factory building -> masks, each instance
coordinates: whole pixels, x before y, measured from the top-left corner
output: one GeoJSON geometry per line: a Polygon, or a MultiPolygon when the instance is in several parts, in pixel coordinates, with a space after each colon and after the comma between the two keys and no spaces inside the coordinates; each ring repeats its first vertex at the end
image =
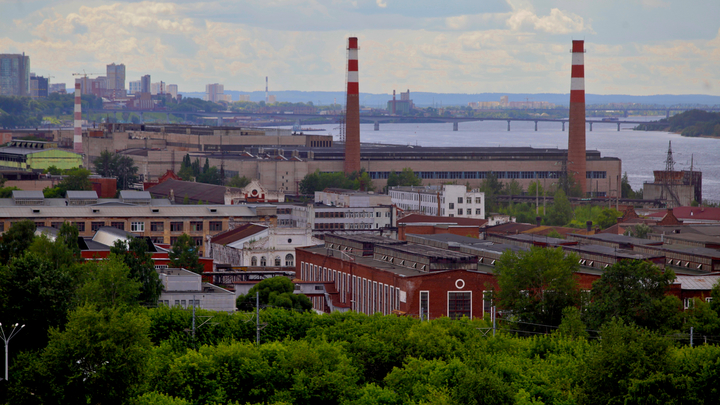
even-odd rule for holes
{"type": "Polygon", "coordinates": [[[0,167],[16,169],[27,171],[42,171],[51,166],[55,166],[61,169],[70,169],[79,167],[83,165],[82,157],[81,155],[63,150],[57,148],[57,143],[53,142],[21,140],[15,140],[10,142],[8,146],[0,148],[0,167]]]}

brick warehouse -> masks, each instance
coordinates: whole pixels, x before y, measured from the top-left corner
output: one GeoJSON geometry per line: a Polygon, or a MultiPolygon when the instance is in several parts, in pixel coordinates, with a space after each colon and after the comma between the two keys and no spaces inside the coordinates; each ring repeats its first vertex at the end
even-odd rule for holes
{"type": "MultiPolygon", "coordinates": [[[[464,316],[477,317],[483,314],[483,291],[487,292],[498,287],[491,272],[478,271],[478,256],[374,236],[356,235],[349,236],[327,235],[324,245],[297,249],[297,279],[304,281],[318,281],[332,283],[327,298],[335,308],[344,308],[367,314],[379,312],[383,314],[399,313],[431,319],[446,316],[453,318],[464,316]]],[[[329,313],[329,306],[322,297],[313,297],[314,309],[329,313]]]]}

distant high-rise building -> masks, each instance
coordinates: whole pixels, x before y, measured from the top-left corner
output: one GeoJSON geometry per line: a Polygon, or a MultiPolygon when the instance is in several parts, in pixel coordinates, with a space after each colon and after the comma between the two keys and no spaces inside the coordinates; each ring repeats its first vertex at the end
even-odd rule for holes
{"type": "Polygon", "coordinates": [[[166,87],[166,91],[169,95],[170,93],[175,100],[177,98],[178,90],[178,86],[175,84],[168,84],[166,87]]]}
{"type": "Polygon", "coordinates": [[[205,100],[217,103],[218,102],[224,99],[224,85],[215,83],[216,84],[210,84],[206,85],[206,91],[205,100]]]}
{"type": "Polygon", "coordinates": [[[503,106],[508,106],[509,103],[508,100],[509,99],[508,96],[501,96],[500,101],[500,105],[503,106]]]}
{"type": "Polygon", "coordinates": [[[250,100],[250,95],[239,95],[239,97],[238,101],[245,102],[249,102],[250,100]]]}
{"type": "Polygon", "coordinates": [[[150,93],[151,89],[151,83],[150,79],[151,79],[150,75],[146,75],[141,77],[141,93],[150,93]]]}
{"type": "Polygon", "coordinates": [[[274,95],[269,95],[268,97],[268,101],[271,105],[272,104],[276,102],[276,96],[274,95]]]}
{"type": "Polygon", "coordinates": [[[151,89],[150,93],[153,95],[164,94],[166,93],[165,87],[165,83],[161,81],[160,82],[152,83],[151,85],[151,89]]]}
{"type": "Polygon", "coordinates": [[[142,92],[141,80],[137,80],[135,81],[131,81],[128,83],[129,87],[129,94],[137,94],[142,92]]]}
{"type": "Polygon", "coordinates": [[[66,88],[66,84],[64,83],[52,83],[54,84],[49,84],[49,93],[56,93],[65,94],[67,93],[66,88]]]}
{"type": "Polygon", "coordinates": [[[28,96],[30,92],[30,62],[29,57],[24,54],[0,54],[0,95],[7,96],[28,96]]]}
{"type": "Polygon", "coordinates": [[[107,83],[106,88],[109,90],[125,90],[125,65],[112,63],[112,64],[106,66],[107,70],[107,83]]]}
{"type": "Polygon", "coordinates": [[[31,72],[30,79],[30,96],[34,99],[40,98],[44,98],[48,96],[48,85],[49,79],[42,76],[38,76],[31,72]]]}

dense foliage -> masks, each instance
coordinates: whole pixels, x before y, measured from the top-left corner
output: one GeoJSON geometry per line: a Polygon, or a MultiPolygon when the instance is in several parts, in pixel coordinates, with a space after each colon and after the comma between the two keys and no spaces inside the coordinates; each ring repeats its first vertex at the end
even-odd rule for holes
{"type": "Polygon", "coordinates": [[[129,156],[119,154],[104,150],[98,157],[93,160],[93,164],[97,173],[104,177],[113,177],[117,179],[117,187],[120,189],[127,189],[138,180],[137,174],[139,169],[135,164],[133,159],[129,156]]]}
{"type": "Polygon", "coordinates": [[[389,188],[399,186],[420,186],[422,183],[422,179],[415,174],[411,168],[404,168],[400,173],[396,173],[394,170],[390,172],[387,181],[387,187],[389,188]]]}
{"type": "Polygon", "coordinates": [[[639,125],[636,129],[644,129],[647,127],[654,130],[661,130],[679,133],[684,136],[694,137],[703,136],[709,136],[720,137],[720,113],[716,113],[699,110],[689,110],[665,119],[661,119],[656,123],[639,125]]]}
{"type": "Polygon", "coordinates": [[[359,174],[354,172],[348,175],[342,172],[323,173],[318,170],[312,173],[307,174],[299,184],[300,190],[302,194],[312,194],[316,191],[321,191],[327,188],[335,188],[368,191],[375,190],[369,175],[363,168],[359,174]]]}
{"type": "Polygon", "coordinates": [[[291,309],[304,311],[312,309],[312,304],[306,296],[301,294],[294,294],[294,285],[292,281],[285,277],[272,277],[264,280],[252,287],[247,294],[239,295],[236,301],[238,310],[251,311],[256,305],[258,300],[261,307],[273,307],[291,309]]]}
{"type": "Polygon", "coordinates": [[[169,255],[170,263],[173,268],[183,268],[201,275],[204,269],[202,263],[199,262],[198,250],[192,238],[183,232],[172,245],[169,255]]]}
{"type": "Polygon", "coordinates": [[[222,185],[225,179],[223,171],[217,169],[217,167],[209,165],[209,159],[206,158],[205,164],[201,168],[199,157],[192,161],[190,156],[186,154],[181,163],[181,167],[178,176],[185,181],[195,181],[208,184],[222,185]]]}
{"type": "MultiPolygon", "coordinates": [[[[74,94],[63,94],[54,93],[45,98],[34,100],[29,97],[0,96],[0,127],[10,128],[17,127],[36,127],[41,125],[43,121],[43,116],[51,116],[58,117],[61,115],[72,115],[74,106],[74,94]]],[[[102,108],[102,99],[93,95],[82,95],[82,102],[83,108],[102,108]]]]}

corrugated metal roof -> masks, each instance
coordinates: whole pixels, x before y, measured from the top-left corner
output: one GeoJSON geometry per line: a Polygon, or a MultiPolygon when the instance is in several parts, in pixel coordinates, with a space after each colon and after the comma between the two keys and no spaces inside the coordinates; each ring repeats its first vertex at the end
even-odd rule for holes
{"type": "Polygon", "coordinates": [[[124,190],[120,191],[120,198],[123,200],[129,199],[132,200],[150,200],[152,195],[147,191],[124,190]]]}
{"type": "Polygon", "coordinates": [[[85,200],[93,199],[95,200],[99,199],[96,191],[84,191],[68,190],[67,193],[67,199],[74,200],[74,199],[85,200]]]}
{"type": "Polygon", "coordinates": [[[711,290],[716,283],[720,280],[720,275],[704,275],[702,276],[677,276],[675,283],[677,284],[681,284],[681,290],[711,290]]]}
{"type": "MultiPolygon", "coordinates": [[[[169,198],[170,191],[173,190],[175,201],[180,202],[187,196],[190,201],[198,201],[200,200],[216,204],[224,204],[225,200],[225,194],[227,187],[224,186],[185,181],[169,179],[146,190],[153,195],[169,198]]],[[[240,193],[243,189],[230,187],[232,193],[240,193]]]]}
{"type": "Polygon", "coordinates": [[[30,190],[26,191],[20,190],[13,190],[12,195],[13,199],[44,199],[44,195],[42,191],[36,190],[30,190]]]}
{"type": "Polygon", "coordinates": [[[267,226],[252,224],[245,224],[237,228],[212,236],[211,243],[226,245],[264,231],[268,229],[267,226]]]}

